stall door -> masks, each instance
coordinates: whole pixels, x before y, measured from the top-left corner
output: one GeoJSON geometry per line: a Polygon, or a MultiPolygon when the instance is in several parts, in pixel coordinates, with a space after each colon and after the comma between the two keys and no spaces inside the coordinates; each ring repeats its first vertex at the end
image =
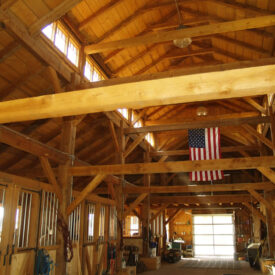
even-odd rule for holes
{"type": "Polygon", "coordinates": [[[193,215],[193,239],[194,251],[195,257],[210,257],[231,258],[233,259],[235,251],[235,247],[234,224],[233,215],[193,215]]]}
{"type": "Polygon", "coordinates": [[[0,185],[0,263],[0,274],[3,275],[22,275],[29,275],[33,274],[34,267],[35,251],[37,240],[39,217],[38,218],[40,197],[38,193],[34,191],[22,189],[14,185],[0,185]]]}

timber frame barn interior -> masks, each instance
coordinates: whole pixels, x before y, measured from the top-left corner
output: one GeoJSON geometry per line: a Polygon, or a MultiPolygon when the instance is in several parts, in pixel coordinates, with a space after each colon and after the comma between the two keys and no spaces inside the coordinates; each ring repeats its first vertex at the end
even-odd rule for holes
{"type": "Polygon", "coordinates": [[[38,253],[43,247],[56,265],[50,274],[108,274],[127,274],[122,267],[125,257],[125,248],[130,245],[138,246],[140,257],[147,259],[152,252],[151,241],[157,239],[156,255],[161,256],[167,251],[166,242],[178,235],[196,255],[195,234],[192,225],[195,215],[234,215],[234,257],[240,256],[249,241],[257,242],[264,241],[263,257],[275,258],[275,107],[275,1],[270,0],[12,0],[0,0],[0,254],[0,274],[34,274],[38,253]],[[214,128],[219,128],[220,158],[192,160],[189,156],[188,130],[214,128]],[[204,171],[223,171],[223,178],[204,178],[204,171]],[[110,261],[110,248],[116,253],[114,261],[110,261]],[[191,180],[191,174],[202,175],[191,180]]]}

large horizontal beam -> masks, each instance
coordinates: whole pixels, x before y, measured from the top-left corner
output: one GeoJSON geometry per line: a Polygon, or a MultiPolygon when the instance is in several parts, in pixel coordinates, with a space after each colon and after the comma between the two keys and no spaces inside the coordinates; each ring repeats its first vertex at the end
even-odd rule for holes
{"type": "Polygon", "coordinates": [[[141,127],[135,128],[134,127],[126,128],[125,131],[126,134],[141,133],[155,132],[168,131],[180,130],[189,129],[204,128],[217,127],[237,125],[247,124],[247,123],[251,124],[270,123],[270,117],[268,116],[260,117],[262,116],[255,116],[239,118],[219,118],[219,116],[214,117],[201,117],[198,119],[188,119],[180,123],[170,124],[164,124],[148,126],[141,127]]]}
{"type": "Polygon", "coordinates": [[[255,169],[259,167],[275,167],[275,157],[271,156],[267,156],[263,157],[234,158],[226,159],[212,160],[190,161],[164,162],[150,163],[122,164],[95,166],[73,167],[69,168],[69,171],[72,176],[90,176],[98,174],[110,174],[114,175],[129,174],[142,174],[165,173],[176,173],[197,171],[218,170],[232,170],[251,169],[255,169]]]}
{"type": "MultiPolygon", "coordinates": [[[[225,68],[231,68],[235,66],[222,67],[216,66],[211,68],[212,72],[204,73],[197,72],[192,75],[185,75],[174,77],[170,77],[166,74],[164,78],[141,81],[137,78],[132,79],[127,83],[110,86],[105,86],[89,89],[43,96],[0,102],[0,123],[15,122],[54,117],[59,117],[106,111],[111,111],[121,108],[141,109],[146,107],[181,103],[214,100],[227,98],[251,96],[273,93],[275,86],[275,65],[260,66],[222,71],[225,68]]],[[[243,63],[235,64],[237,67],[246,65],[259,64],[263,62],[274,62],[274,59],[250,63],[243,63]]]]}
{"type": "MultiPolygon", "coordinates": [[[[257,151],[261,148],[259,146],[255,145],[249,146],[245,146],[245,145],[243,146],[231,146],[221,147],[220,149],[222,153],[232,152],[247,151],[257,151]]],[[[160,151],[154,151],[149,154],[152,156],[174,156],[189,155],[190,152],[189,149],[178,150],[160,151]]]]}
{"type": "Polygon", "coordinates": [[[271,190],[275,189],[274,183],[266,182],[260,182],[258,183],[247,183],[229,184],[197,185],[193,185],[171,186],[162,186],[140,187],[132,187],[128,186],[124,188],[124,192],[127,194],[151,193],[189,193],[206,192],[210,192],[233,191],[244,191],[249,189],[262,190],[271,190]]]}
{"type": "Polygon", "coordinates": [[[197,195],[199,196],[151,196],[150,199],[151,203],[168,203],[193,204],[197,204],[228,203],[240,203],[247,202],[251,202],[257,201],[249,195],[221,195],[207,196],[201,195],[203,196],[197,195]]]}
{"type": "Polygon", "coordinates": [[[161,33],[155,33],[137,37],[121,40],[89,45],[85,47],[86,54],[91,54],[111,50],[119,49],[129,47],[133,47],[148,44],[170,41],[177,39],[192,37],[196,37],[237,31],[264,27],[271,26],[275,25],[275,15],[268,15],[264,16],[249,18],[226,22],[218,23],[175,30],[170,31],[161,33]]]}
{"type": "Polygon", "coordinates": [[[0,142],[29,153],[40,157],[46,157],[55,161],[59,163],[64,163],[69,160],[72,159],[72,156],[59,150],[38,141],[29,137],[9,128],[2,125],[0,125],[0,142]]]}

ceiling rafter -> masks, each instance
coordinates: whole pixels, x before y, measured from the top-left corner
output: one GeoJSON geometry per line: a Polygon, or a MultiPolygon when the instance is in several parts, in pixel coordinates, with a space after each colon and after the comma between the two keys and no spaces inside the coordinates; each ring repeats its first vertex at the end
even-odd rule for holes
{"type": "Polygon", "coordinates": [[[81,22],[78,25],[78,29],[81,30],[82,30],[90,24],[94,20],[98,17],[104,13],[105,13],[114,8],[124,0],[112,0],[105,5],[100,8],[95,12],[89,16],[81,22]]]}
{"type": "MultiPolygon", "coordinates": [[[[114,58],[115,58],[117,54],[118,54],[125,49],[118,49],[114,51],[113,51],[105,57],[104,62],[105,64],[109,62],[114,58]]],[[[156,22],[158,23],[162,23],[167,21],[167,17],[169,18],[175,16],[177,14],[176,10],[174,10],[172,11],[166,15],[164,19],[162,18],[158,21],[156,22]]],[[[137,34],[137,36],[139,35],[143,35],[149,33],[149,29],[147,28],[143,30],[137,34]]],[[[145,52],[146,54],[146,51],[145,52]]]]}

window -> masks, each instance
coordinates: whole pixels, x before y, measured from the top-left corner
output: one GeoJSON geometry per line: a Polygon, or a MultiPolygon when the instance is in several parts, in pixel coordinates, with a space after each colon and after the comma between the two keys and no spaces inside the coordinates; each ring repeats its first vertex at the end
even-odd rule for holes
{"type": "Polygon", "coordinates": [[[76,66],[78,66],[79,53],[79,49],[80,47],[72,36],[61,23],[57,21],[57,22],[52,23],[42,29],[42,33],[50,40],[52,41],[59,51],[61,51],[67,58],[70,62],[76,66]]]}
{"type": "Polygon", "coordinates": [[[99,71],[95,66],[90,58],[87,58],[86,61],[84,69],[84,75],[90,82],[94,82],[102,80],[105,78],[99,71]]]}
{"type": "Polygon", "coordinates": [[[49,39],[53,41],[54,37],[54,24],[52,24],[54,23],[50,24],[44,28],[42,30],[43,34],[49,39]]]}
{"type": "Polygon", "coordinates": [[[93,241],[94,235],[94,219],[95,209],[95,205],[90,203],[87,204],[88,212],[88,233],[87,240],[89,241],[93,241]]]}
{"type": "Polygon", "coordinates": [[[63,31],[58,27],[57,28],[56,33],[54,41],[55,46],[62,52],[65,54],[66,54],[66,37],[63,31]]]}
{"type": "Polygon", "coordinates": [[[109,225],[109,237],[111,240],[115,240],[117,235],[117,214],[115,206],[111,206],[113,207],[110,207],[109,225]]]}
{"type": "Polygon", "coordinates": [[[102,206],[100,209],[99,225],[99,238],[102,240],[104,240],[104,234],[105,218],[105,206],[102,206]]]}
{"type": "Polygon", "coordinates": [[[139,233],[139,220],[137,216],[131,216],[130,230],[130,234],[131,236],[138,235],[139,233]]]}

